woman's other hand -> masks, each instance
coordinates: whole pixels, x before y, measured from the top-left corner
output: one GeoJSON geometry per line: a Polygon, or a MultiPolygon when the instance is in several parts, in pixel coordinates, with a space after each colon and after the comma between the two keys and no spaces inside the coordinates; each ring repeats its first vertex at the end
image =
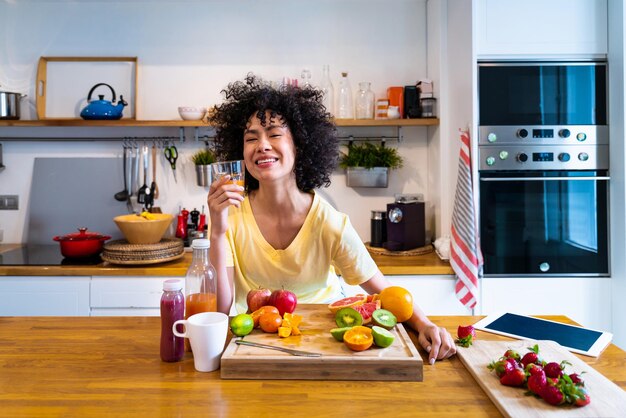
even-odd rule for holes
{"type": "Polygon", "coordinates": [[[429,364],[434,364],[436,360],[441,360],[453,356],[456,352],[456,346],[453,338],[445,328],[439,327],[432,323],[427,323],[417,330],[419,334],[418,341],[423,348],[429,353],[429,364]]]}
{"type": "Polygon", "coordinates": [[[210,187],[207,202],[211,223],[211,233],[219,235],[225,234],[228,226],[227,220],[228,218],[228,207],[232,205],[240,208],[243,197],[244,188],[232,182],[230,175],[225,175],[212,183],[210,187]]]}

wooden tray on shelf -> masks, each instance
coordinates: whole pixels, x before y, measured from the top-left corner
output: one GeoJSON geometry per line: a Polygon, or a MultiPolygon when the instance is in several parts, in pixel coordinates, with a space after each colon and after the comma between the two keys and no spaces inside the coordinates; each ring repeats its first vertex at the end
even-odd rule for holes
{"type": "MultiPolygon", "coordinates": [[[[118,99],[120,94],[128,96],[124,99],[129,102],[129,110],[124,113],[129,116],[123,119],[135,119],[137,115],[136,102],[137,104],[138,68],[138,61],[137,57],[46,57],[42,56],[39,60],[37,71],[37,75],[35,89],[37,117],[41,120],[49,119],[46,114],[47,101],[49,100],[48,93],[49,76],[48,69],[48,64],[53,62],[60,63],[130,63],[133,67],[131,74],[130,86],[132,91],[128,92],[124,91],[117,91],[116,87],[112,86],[116,91],[118,99]]],[[[78,95],[75,99],[78,101],[82,98],[86,99],[90,88],[94,85],[101,82],[106,82],[109,80],[94,79],[91,86],[87,86],[82,96],[78,95]]],[[[67,120],[83,120],[68,115],[67,120]]],[[[61,119],[61,116],[55,116],[50,119],[61,119]]]]}

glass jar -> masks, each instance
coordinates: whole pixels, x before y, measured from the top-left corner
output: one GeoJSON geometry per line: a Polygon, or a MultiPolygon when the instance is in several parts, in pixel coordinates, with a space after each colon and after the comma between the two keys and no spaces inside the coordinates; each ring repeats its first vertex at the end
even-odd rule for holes
{"type": "Polygon", "coordinates": [[[337,113],[336,117],[340,119],[350,119],[354,117],[354,105],[350,83],[347,72],[343,72],[340,80],[339,87],[338,102],[337,109],[337,113]]]}
{"type": "Polygon", "coordinates": [[[334,90],[333,85],[330,78],[329,65],[323,65],[323,74],[321,83],[320,87],[322,91],[323,95],[323,104],[325,107],[327,112],[334,116],[334,90]]]}
{"type": "Polygon", "coordinates": [[[305,68],[301,71],[300,87],[303,88],[311,87],[311,81],[310,83],[311,77],[311,73],[309,69],[305,68]]]}
{"type": "Polygon", "coordinates": [[[184,316],[184,297],[182,293],[182,281],[177,279],[163,281],[163,293],[160,302],[161,332],[160,349],[160,356],[163,362],[176,362],[182,360],[184,353],[184,338],[178,337],[173,334],[173,325],[178,320],[182,320],[184,316]]]}
{"type": "MultiPolygon", "coordinates": [[[[217,311],[216,281],[216,272],[209,259],[210,239],[194,239],[191,244],[192,252],[192,261],[186,273],[185,282],[185,320],[196,313],[207,312],[213,312],[217,311]]],[[[185,350],[190,352],[191,348],[187,339],[185,342],[185,350]]]]}
{"type": "Polygon", "coordinates": [[[375,98],[374,93],[370,90],[371,82],[359,82],[359,90],[356,97],[356,119],[374,119],[375,98]]]}

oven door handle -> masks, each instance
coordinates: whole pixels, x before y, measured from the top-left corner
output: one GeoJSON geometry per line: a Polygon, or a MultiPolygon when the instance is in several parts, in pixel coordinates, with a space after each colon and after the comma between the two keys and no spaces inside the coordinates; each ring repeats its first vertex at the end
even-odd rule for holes
{"type": "Polygon", "coordinates": [[[610,176],[597,176],[595,177],[524,177],[497,177],[480,178],[480,181],[484,181],[489,182],[494,181],[606,181],[610,180],[610,176]]]}

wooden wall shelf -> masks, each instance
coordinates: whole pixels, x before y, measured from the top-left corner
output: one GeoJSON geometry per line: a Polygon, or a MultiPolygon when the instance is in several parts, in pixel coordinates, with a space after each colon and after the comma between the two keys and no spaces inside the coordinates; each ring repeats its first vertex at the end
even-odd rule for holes
{"type": "MultiPolygon", "coordinates": [[[[199,121],[169,120],[138,120],[132,119],[110,120],[57,119],[45,119],[41,120],[0,120],[0,126],[29,127],[211,127],[206,123],[199,121]]],[[[439,125],[439,118],[423,118],[421,119],[370,120],[364,119],[338,119],[334,121],[338,127],[374,127],[389,126],[393,127],[402,126],[434,126],[439,125]]]]}

